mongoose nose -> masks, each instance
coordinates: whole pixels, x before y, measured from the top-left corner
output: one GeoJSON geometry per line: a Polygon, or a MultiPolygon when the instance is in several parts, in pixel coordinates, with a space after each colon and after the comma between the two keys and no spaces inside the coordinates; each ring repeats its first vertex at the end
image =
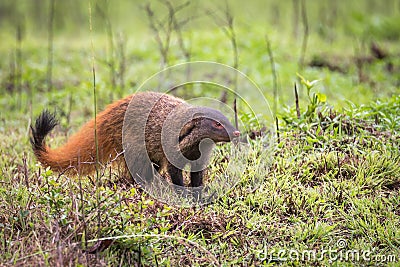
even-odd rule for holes
{"type": "Polygon", "coordinates": [[[240,136],[240,131],[235,131],[234,130],[233,135],[237,137],[240,136]]]}

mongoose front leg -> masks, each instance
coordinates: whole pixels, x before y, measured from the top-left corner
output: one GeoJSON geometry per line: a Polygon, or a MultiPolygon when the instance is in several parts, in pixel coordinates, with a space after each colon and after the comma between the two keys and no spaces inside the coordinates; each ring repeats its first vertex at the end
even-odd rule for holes
{"type": "Polygon", "coordinates": [[[202,185],[203,183],[203,178],[204,172],[202,169],[201,171],[197,171],[193,172],[190,173],[191,179],[191,187],[198,187],[202,185]]]}
{"type": "MultiPolygon", "coordinates": [[[[140,167],[136,165],[133,168],[134,172],[132,174],[135,181],[142,185],[150,185],[153,181],[154,176],[153,175],[153,169],[151,164],[143,163],[139,164],[141,165],[140,167]],[[137,171],[137,172],[134,171],[138,170],[137,171]]],[[[137,162],[142,162],[138,160],[137,162]]]]}
{"type": "Polygon", "coordinates": [[[210,144],[204,143],[202,147],[202,152],[198,149],[194,150],[194,154],[193,152],[190,156],[189,154],[189,159],[194,160],[196,160],[195,161],[191,163],[191,174],[190,172],[191,180],[191,187],[198,187],[203,185],[203,181],[204,171],[209,161],[213,146],[213,143],[210,144]],[[200,157],[201,154],[201,159],[200,157]]]}
{"type": "Polygon", "coordinates": [[[190,172],[191,182],[190,186],[192,187],[192,197],[194,202],[201,200],[202,196],[202,187],[199,187],[203,185],[203,180],[204,172],[203,168],[196,168],[197,171],[190,172]]]}
{"type": "Polygon", "coordinates": [[[184,186],[183,179],[183,177],[182,170],[174,166],[173,164],[169,163],[168,162],[167,170],[170,176],[173,183],[174,184],[180,186],[184,186]]]}

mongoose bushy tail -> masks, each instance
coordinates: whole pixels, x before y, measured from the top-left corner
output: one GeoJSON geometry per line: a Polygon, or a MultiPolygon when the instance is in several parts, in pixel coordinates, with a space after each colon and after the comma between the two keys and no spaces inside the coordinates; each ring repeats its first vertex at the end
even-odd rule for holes
{"type": "MultiPolygon", "coordinates": [[[[86,123],[78,132],[71,136],[66,144],[55,149],[49,148],[45,143],[45,136],[58,124],[53,114],[49,113],[48,111],[44,111],[37,119],[34,127],[32,127],[32,134],[31,141],[35,156],[45,166],[49,166],[54,170],[58,172],[63,172],[69,170],[70,173],[74,173],[87,174],[95,170],[96,152],[94,129],[94,118],[86,123]]],[[[99,162],[104,163],[115,158],[118,153],[122,152],[122,126],[125,112],[130,100],[133,96],[129,96],[110,105],[102,112],[97,115],[97,140],[99,151],[99,162]]]]}
{"type": "MultiPolygon", "coordinates": [[[[172,113],[192,113],[201,114],[201,116],[195,116],[181,129],[177,129],[179,134],[179,148],[185,156],[192,160],[200,155],[199,145],[202,140],[207,138],[217,142],[228,142],[240,134],[222,113],[214,109],[189,105],[184,100],[165,94],[153,92],[140,92],[121,99],[109,105],[96,116],[97,131],[98,159],[101,164],[112,162],[124,162],[123,151],[123,138],[122,134],[125,115],[130,116],[126,111],[131,102],[135,105],[131,107],[138,116],[137,120],[145,120],[146,124],[145,139],[147,153],[149,158],[157,166],[157,171],[164,169],[169,173],[174,184],[183,185],[182,170],[169,162],[162,148],[161,132],[168,116],[172,113]],[[147,117],[139,118],[149,104],[153,107],[147,117]]],[[[62,146],[52,149],[45,144],[45,136],[58,124],[54,115],[46,110],[37,118],[35,125],[31,127],[32,133],[31,142],[34,153],[37,158],[44,166],[48,166],[55,171],[76,174],[87,174],[95,170],[96,154],[96,143],[94,131],[95,123],[94,119],[89,121],[62,146]]],[[[198,186],[202,184],[203,171],[192,171],[191,176],[191,186],[198,186]]],[[[136,138],[132,138],[130,146],[135,147],[136,138]]]]}

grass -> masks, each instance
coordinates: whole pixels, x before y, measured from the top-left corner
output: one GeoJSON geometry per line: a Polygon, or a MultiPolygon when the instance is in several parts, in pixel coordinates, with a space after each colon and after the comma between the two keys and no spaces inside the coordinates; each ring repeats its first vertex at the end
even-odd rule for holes
{"type": "MultiPolygon", "coordinates": [[[[362,12],[368,10],[368,3],[360,2],[360,13],[355,12],[357,6],[338,4],[338,9],[349,15],[337,20],[335,31],[323,23],[318,24],[319,11],[324,11],[325,4],[308,6],[311,31],[306,57],[308,64],[317,56],[347,70],[342,72],[323,67],[307,66],[299,71],[298,64],[300,41],[292,36],[290,24],[272,10],[289,10],[289,3],[272,2],[268,5],[273,23],[267,24],[259,18],[249,22],[249,16],[245,11],[236,21],[240,61],[239,68],[259,85],[262,93],[272,106],[273,98],[271,69],[265,41],[266,32],[270,41],[278,75],[278,130],[269,132],[276,125],[267,125],[267,130],[258,128],[253,116],[244,111],[240,113],[244,129],[263,136],[248,141],[252,149],[239,160],[245,167],[236,175],[237,185],[214,202],[204,207],[186,208],[168,205],[152,198],[136,185],[127,183],[117,171],[105,171],[98,186],[95,176],[71,177],[54,173],[37,163],[29,144],[29,125],[44,107],[57,111],[61,123],[46,141],[53,147],[61,145],[93,115],[90,58],[90,40],[86,38],[71,38],[71,32],[56,31],[54,42],[53,90],[46,90],[47,40],[33,37],[29,30],[22,47],[21,88],[17,86],[15,78],[15,41],[12,34],[5,34],[0,49],[1,114],[0,125],[0,265],[35,266],[71,265],[76,266],[172,266],[183,265],[206,266],[271,266],[275,265],[308,266],[398,265],[400,252],[400,194],[400,116],[398,38],[395,34],[399,15],[383,9],[369,17],[362,12]],[[386,59],[371,59],[369,32],[373,33],[381,49],[390,55],[386,59]],[[272,134],[275,138],[272,154],[265,153],[265,140],[272,134]],[[299,117],[296,109],[293,87],[295,81],[299,89],[299,117]],[[356,65],[356,58],[367,58],[360,71],[356,65]],[[306,81],[321,80],[312,85],[306,81]]],[[[111,90],[108,41],[99,31],[94,34],[97,86],[99,110],[112,101],[132,92],[149,76],[158,70],[160,57],[151,35],[142,30],[136,35],[132,34],[126,44],[125,86],[111,90]],[[140,43],[132,35],[144,36],[140,43]]],[[[192,60],[213,60],[232,65],[230,42],[222,31],[207,24],[184,31],[185,37],[192,42],[192,60]]],[[[238,89],[240,94],[253,100],[250,104],[257,111],[268,111],[255,92],[238,89]]],[[[226,167],[226,161],[215,158],[209,171],[210,176],[238,169],[226,167]]],[[[215,88],[205,86],[192,89],[195,96],[221,97],[215,88]]],[[[169,59],[171,64],[181,63],[183,59],[178,48],[174,45],[169,59]]],[[[222,157],[228,152],[227,147],[221,147],[216,154],[222,157]]],[[[231,2],[234,11],[240,14],[240,5],[231,2]]]]}

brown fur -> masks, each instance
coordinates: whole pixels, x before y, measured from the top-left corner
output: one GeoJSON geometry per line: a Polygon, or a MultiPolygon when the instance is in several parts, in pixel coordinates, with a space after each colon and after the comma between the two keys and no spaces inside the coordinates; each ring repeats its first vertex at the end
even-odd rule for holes
{"type": "MultiPolygon", "coordinates": [[[[131,122],[133,129],[137,125],[136,121],[147,120],[145,128],[145,142],[149,157],[152,162],[161,168],[167,168],[168,162],[161,147],[161,133],[164,122],[172,111],[179,105],[179,111],[192,112],[200,110],[207,115],[219,116],[230,133],[236,131],[226,118],[216,110],[195,108],[178,98],[168,95],[152,92],[141,92],[121,99],[106,107],[107,108],[96,116],[99,162],[103,164],[112,161],[124,163],[122,155],[123,150],[122,139],[124,117],[130,102],[132,101],[131,107],[137,116],[131,122]],[[148,106],[153,107],[149,113],[148,106]]],[[[60,172],[66,171],[71,173],[87,174],[95,170],[96,148],[94,129],[94,118],[88,122],[62,146],[52,150],[44,143],[44,137],[56,124],[42,128],[39,122],[40,116],[32,130],[33,136],[31,140],[34,152],[38,160],[45,166],[49,166],[54,170],[60,172]]],[[[228,133],[212,133],[209,124],[201,124],[204,119],[196,118],[184,126],[180,132],[181,139],[178,147],[186,156],[195,158],[198,153],[197,145],[202,138],[208,137],[216,141],[230,141],[228,133]]],[[[50,121],[45,115],[41,122],[45,125],[50,121]]],[[[134,148],[137,141],[134,135],[131,141],[134,148]]],[[[54,119],[54,116],[49,119],[54,119]]]]}

